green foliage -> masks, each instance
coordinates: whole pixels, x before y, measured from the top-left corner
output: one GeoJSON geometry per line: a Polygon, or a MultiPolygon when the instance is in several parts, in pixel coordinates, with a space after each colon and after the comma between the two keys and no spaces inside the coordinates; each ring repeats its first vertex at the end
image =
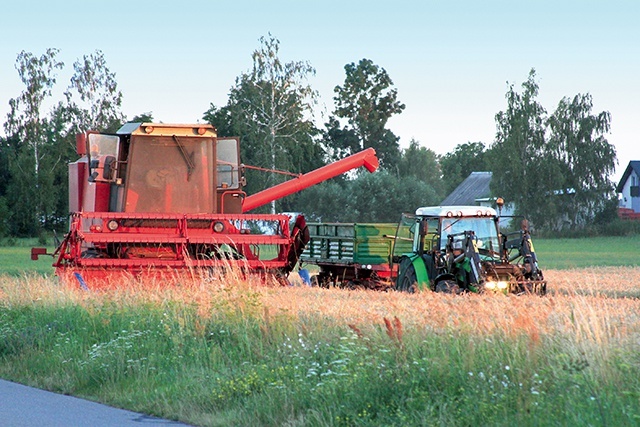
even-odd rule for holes
{"type": "Polygon", "coordinates": [[[324,222],[385,222],[396,223],[403,212],[414,212],[417,207],[437,204],[439,197],[431,185],[412,176],[400,177],[385,171],[380,171],[373,174],[363,173],[353,180],[334,180],[315,186],[303,191],[293,210],[304,212],[311,220],[320,220],[324,222]]]}
{"type": "Polygon", "coordinates": [[[483,142],[469,142],[457,145],[452,152],[447,153],[440,158],[440,167],[442,171],[442,178],[445,195],[450,193],[473,172],[490,171],[490,166],[488,160],[488,153],[483,142]]]}
{"type": "Polygon", "coordinates": [[[6,201],[6,197],[0,196],[0,238],[6,236],[9,228],[9,219],[10,211],[6,201]]]}
{"type": "Polygon", "coordinates": [[[155,121],[154,120],[152,112],[145,112],[135,116],[133,118],[128,121],[128,122],[135,123],[152,123],[155,121]]]}
{"type": "Polygon", "coordinates": [[[73,65],[74,71],[69,88],[65,94],[69,104],[64,107],[73,112],[75,126],[82,131],[90,130],[115,132],[125,120],[124,116],[121,112],[122,94],[118,89],[115,74],[108,69],[103,53],[98,49],[95,53],[83,56],[82,60],[77,60],[73,65]],[[72,101],[76,93],[79,101],[72,101]]]}
{"type": "Polygon", "coordinates": [[[575,193],[570,197],[560,197],[558,203],[558,210],[564,214],[569,228],[573,229],[583,226],[594,218],[597,214],[605,209],[607,200],[615,198],[615,189],[610,177],[615,171],[616,157],[615,149],[604,136],[610,129],[610,112],[602,112],[597,115],[592,114],[592,97],[588,94],[584,95],[578,94],[573,99],[563,98],[555,111],[548,120],[551,133],[548,144],[554,158],[560,161],[562,177],[561,189],[572,189],[575,193]]]}
{"type": "Polygon", "coordinates": [[[523,94],[517,93],[512,84],[507,93],[507,110],[496,114],[498,132],[489,154],[493,175],[491,186],[493,192],[514,203],[518,212],[527,216],[536,228],[551,230],[574,229],[586,227],[599,212],[607,208],[606,201],[612,197],[613,187],[609,177],[613,173],[616,161],[615,150],[603,135],[609,131],[610,114],[603,112],[595,116],[591,114],[592,104],[591,95],[578,95],[571,100],[563,97],[554,113],[547,119],[546,111],[536,100],[539,90],[535,77],[535,70],[531,70],[527,81],[523,83],[523,94]]]}
{"type": "Polygon", "coordinates": [[[9,101],[10,111],[4,126],[7,136],[7,145],[2,148],[7,151],[9,173],[11,178],[6,185],[7,189],[7,204],[12,207],[9,219],[11,234],[21,236],[31,236],[39,234],[47,215],[55,204],[56,191],[52,191],[52,166],[57,159],[51,157],[46,148],[49,144],[47,136],[48,120],[42,117],[41,108],[45,99],[51,96],[51,91],[56,82],[56,70],[61,69],[65,64],[56,60],[58,49],[48,49],[45,54],[37,57],[30,53],[23,51],[17,56],[16,67],[21,80],[26,86],[24,91],[17,97],[9,101]]]}
{"type": "Polygon", "coordinates": [[[390,77],[384,69],[376,65],[370,59],[361,59],[358,64],[352,63],[345,65],[346,78],[343,86],[336,86],[334,90],[335,94],[334,100],[336,104],[335,116],[347,120],[350,127],[341,129],[334,117],[328,122],[326,136],[333,138],[326,141],[330,149],[335,147],[337,153],[355,152],[372,146],[376,151],[382,165],[386,167],[392,167],[397,163],[399,156],[398,137],[385,127],[390,117],[403,111],[406,106],[397,100],[397,89],[393,88],[393,83],[390,77]],[[355,137],[358,141],[358,150],[355,150],[355,137]]]}
{"type": "Polygon", "coordinates": [[[66,102],[58,102],[47,116],[41,113],[42,104],[51,94],[56,81],[56,71],[63,68],[64,64],[56,59],[59,51],[55,49],[49,49],[39,57],[23,51],[17,57],[16,68],[26,89],[17,97],[9,101],[11,110],[4,125],[7,136],[0,146],[0,178],[6,177],[0,195],[11,208],[5,218],[4,233],[16,236],[38,236],[44,231],[65,229],[68,213],[68,162],[75,158],[75,134],[87,130],[117,130],[124,118],[120,111],[122,94],[117,90],[115,75],[108,70],[104,57],[100,51],[75,62],[71,85],[65,93],[66,102]]]}
{"type": "Polygon", "coordinates": [[[397,167],[397,172],[400,177],[404,178],[415,179],[431,186],[435,192],[438,199],[444,198],[448,192],[445,188],[442,176],[441,166],[438,160],[438,156],[433,150],[419,145],[418,141],[412,139],[407,149],[402,150],[400,160],[397,167]]]}
{"type": "Polygon", "coordinates": [[[557,212],[551,210],[549,192],[560,188],[559,164],[545,157],[545,133],[544,118],[546,111],[536,100],[539,89],[535,77],[535,71],[531,70],[528,80],[523,83],[523,94],[516,93],[512,84],[507,93],[507,110],[496,115],[496,120],[498,129],[495,142],[492,147],[492,164],[493,176],[491,184],[492,192],[498,194],[515,204],[518,213],[525,213],[532,223],[538,226],[544,225],[546,218],[556,217],[557,212]]]}

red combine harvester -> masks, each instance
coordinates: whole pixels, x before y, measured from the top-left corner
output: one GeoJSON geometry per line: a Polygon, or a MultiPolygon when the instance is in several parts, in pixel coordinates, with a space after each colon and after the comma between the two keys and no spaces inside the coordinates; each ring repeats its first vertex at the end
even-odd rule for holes
{"type": "Polygon", "coordinates": [[[309,238],[304,217],[291,218],[283,214],[252,214],[246,212],[361,166],[373,173],[379,165],[374,149],[368,149],[248,197],[243,190],[245,182],[239,156],[239,139],[218,137],[212,125],[127,123],[115,134],[88,132],[77,137],[78,160],[69,164],[69,184],[70,230],[53,254],[48,254],[44,248],[32,248],[32,260],[40,255],[53,255],[57,275],[67,281],[75,277],[84,287],[87,282],[110,279],[115,275],[163,275],[168,272],[189,272],[227,267],[238,267],[242,272],[275,277],[284,282],[288,273],[294,268],[309,238]]]}

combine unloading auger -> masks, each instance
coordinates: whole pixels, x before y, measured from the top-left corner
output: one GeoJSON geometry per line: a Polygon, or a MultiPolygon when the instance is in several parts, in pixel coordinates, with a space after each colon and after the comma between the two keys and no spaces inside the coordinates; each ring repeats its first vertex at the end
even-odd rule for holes
{"type": "MultiPolygon", "coordinates": [[[[57,275],[64,278],[75,277],[83,283],[90,283],[94,279],[109,279],[114,275],[162,275],[166,273],[205,271],[221,268],[236,268],[244,273],[283,278],[294,268],[309,236],[303,216],[292,219],[286,215],[254,214],[246,212],[361,166],[372,172],[378,168],[378,160],[373,149],[368,149],[248,197],[242,189],[244,182],[239,155],[239,141],[235,138],[218,138],[214,126],[128,123],[115,134],[87,133],[79,136],[77,149],[80,159],[69,165],[69,201],[71,216],[69,232],[53,255],[57,275]]],[[[40,248],[33,248],[32,259],[46,253],[40,248]]]]}

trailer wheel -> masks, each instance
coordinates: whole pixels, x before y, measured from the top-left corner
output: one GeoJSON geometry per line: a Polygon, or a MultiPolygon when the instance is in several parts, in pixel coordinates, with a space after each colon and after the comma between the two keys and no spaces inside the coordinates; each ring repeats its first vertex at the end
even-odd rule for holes
{"type": "Polygon", "coordinates": [[[410,264],[404,268],[400,267],[402,272],[398,278],[396,284],[396,290],[401,291],[412,293],[416,292],[417,276],[414,265],[410,264]]]}
{"type": "Polygon", "coordinates": [[[311,276],[311,286],[313,287],[330,288],[331,286],[331,280],[329,276],[320,272],[319,274],[311,276]]]}
{"type": "Polygon", "coordinates": [[[312,275],[310,279],[310,284],[312,287],[316,287],[320,286],[319,279],[318,280],[318,275],[312,275]]]}

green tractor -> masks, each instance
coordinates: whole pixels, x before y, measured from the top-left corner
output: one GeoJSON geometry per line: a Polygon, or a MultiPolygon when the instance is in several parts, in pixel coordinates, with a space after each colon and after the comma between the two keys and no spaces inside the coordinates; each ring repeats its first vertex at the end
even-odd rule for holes
{"type": "Polygon", "coordinates": [[[500,229],[500,217],[494,208],[474,206],[438,206],[418,208],[414,215],[404,215],[394,239],[397,243],[403,234],[403,228],[408,227],[413,242],[411,252],[394,255],[393,261],[399,265],[395,286],[397,290],[411,292],[418,289],[452,293],[473,292],[489,292],[509,294],[545,294],[547,285],[538,263],[526,220],[522,220],[522,226],[519,231],[503,234],[500,229]]]}

